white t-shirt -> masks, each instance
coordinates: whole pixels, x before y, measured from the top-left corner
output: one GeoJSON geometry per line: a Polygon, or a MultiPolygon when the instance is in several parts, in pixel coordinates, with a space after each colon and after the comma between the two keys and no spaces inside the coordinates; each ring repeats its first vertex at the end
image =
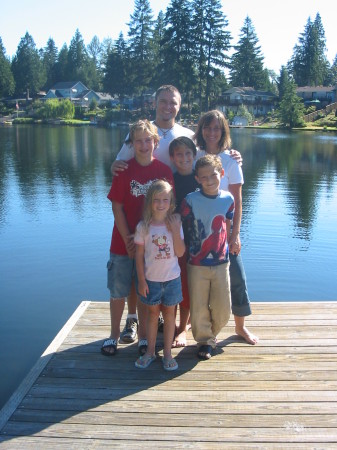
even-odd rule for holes
{"type": "MultiPolygon", "coordinates": [[[[170,159],[169,152],[169,145],[172,140],[178,137],[184,136],[188,137],[192,139],[194,132],[191,130],[180,125],[176,123],[169,131],[163,129],[165,133],[165,138],[164,134],[159,127],[157,127],[160,138],[159,145],[154,151],[153,155],[155,158],[169,166],[174,173],[176,170],[170,159]]],[[[124,143],[116,158],[118,160],[122,160],[127,161],[134,157],[134,150],[132,144],[126,144],[124,143]]],[[[128,139],[128,135],[126,139],[128,139]]]]}
{"type": "MultiPolygon", "coordinates": [[[[232,184],[244,184],[244,180],[242,170],[238,163],[231,157],[227,151],[216,154],[221,158],[222,164],[224,171],[224,177],[221,178],[220,189],[228,191],[228,186],[232,184]]],[[[198,150],[197,153],[196,160],[208,154],[203,150],[198,150]]]]}
{"type": "MultiPolygon", "coordinates": [[[[161,225],[150,225],[147,233],[142,222],[137,225],[134,241],[136,244],[145,246],[144,250],[145,268],[145,278],[150,281],[159,282],[164,282],[172,280],[180,276],[180,268],[177,257],[174,252],[173,239],[172,234],[167,228],[165,224],[161,225]]],[[[181,238],[183,239],[183,231],[181,226],[180,233],[181,238]]]]}

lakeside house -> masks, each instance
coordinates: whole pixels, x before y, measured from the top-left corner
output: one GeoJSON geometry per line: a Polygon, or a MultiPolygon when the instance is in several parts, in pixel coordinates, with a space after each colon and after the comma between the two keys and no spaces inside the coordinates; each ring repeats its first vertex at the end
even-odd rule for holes
{"type": "Polygon", "coordinates": [[[315,105],[315,106],[324,108],[331,103],[337,102],[337,85],[333,86],[328,86],[330,87],[322,86],[310,86],[298,87],[296,90],[297,95],[302,98],[306,106],[315,105]]]}
{"type": "Polygon", "coordinates": [[[271,92],[256,90],[251,87],[233,87],[223,92],[215,107],[224,113],[231,111],[235,114],[237,114],[239,107],[243,105],[247,108],[249,112],[255,116],[264,116],[275,109],[278,98],[278,96],[271,92]]]}
{"type": "Polygon", "coordinates": [[[81,81],[70,81],[68,82],[59,82],[54,85],[47,93],[43,99],[45,100],[50,99],[69,99],[76,105],[80,106],[85,107],[89,106],[91,101],[95,100],[98,105],[106,104],[112,107],[116,101],[110,94],[104,93],[96,92],[87,88],[81,81]]]}

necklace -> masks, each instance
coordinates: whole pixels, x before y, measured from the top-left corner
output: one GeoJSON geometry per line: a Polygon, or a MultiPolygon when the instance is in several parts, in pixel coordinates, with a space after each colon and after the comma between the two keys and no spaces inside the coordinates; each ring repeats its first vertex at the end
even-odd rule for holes
{"type": "Polygon", "coordinates": [[[165,140],[167,135],[173,128],[174,126],[174,124],[171,128],[167,129],[163,129],[160,127],[158,125],[155,121],[154,123],[161,132],[162,134],[162,136],[165,140]]]}

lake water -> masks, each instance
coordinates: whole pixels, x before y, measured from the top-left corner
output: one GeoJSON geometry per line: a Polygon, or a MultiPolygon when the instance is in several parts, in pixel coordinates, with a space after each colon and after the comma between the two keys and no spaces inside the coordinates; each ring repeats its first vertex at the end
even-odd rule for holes
{"type": "MultiPolygon", "coordinates": [[[[106,267],[113,221],[110,202],[106,198],[111,182],[110,166],[128,129],[114,129],[34,126],[0,127],[0,299],[1,303],[0,326],[0,408],[83,299],[109,301],[106,286],[106,267]]],[[[232,129],[233,146],[241,151],[244,159],[243,169],[245,178],[243,193],[242,252],[246,270],[251,301],[312,301],[337,300],[337,272],[335,266],[337,247],[337,134],[263,130],[232,129]]]]}

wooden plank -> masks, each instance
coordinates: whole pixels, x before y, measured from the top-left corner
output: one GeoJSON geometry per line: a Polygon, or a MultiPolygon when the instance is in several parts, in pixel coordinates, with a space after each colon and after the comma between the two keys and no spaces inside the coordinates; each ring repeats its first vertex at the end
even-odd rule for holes
{"type": "Polygon", "coordinates": [[[235,335],[233,317],[221,333],[217,350],[210,361],[199,361],[196,357],[196,347],[191,332],[187,334],[189,347],[172,350],[179,363],[179,371],[171,373],[164,372],[161,363],[163,334],[158,334],[158,358],[148,369],[141,371],[134,367],[138,344],[120,345],[118,355],[110,359],[100,355],[100,344],[110,331],[109,303],[91,302],[48,362],[3,428],[0,437],[1,448],[29,449],[76,448],[152,448],[254,449],[285,448],[337,448],[337,338],[336,334],[337,314],[337,302],[252,303],[254,314],[246,320],[249,328],[260,336],[260,344],[251,347],[235,335]]]}

